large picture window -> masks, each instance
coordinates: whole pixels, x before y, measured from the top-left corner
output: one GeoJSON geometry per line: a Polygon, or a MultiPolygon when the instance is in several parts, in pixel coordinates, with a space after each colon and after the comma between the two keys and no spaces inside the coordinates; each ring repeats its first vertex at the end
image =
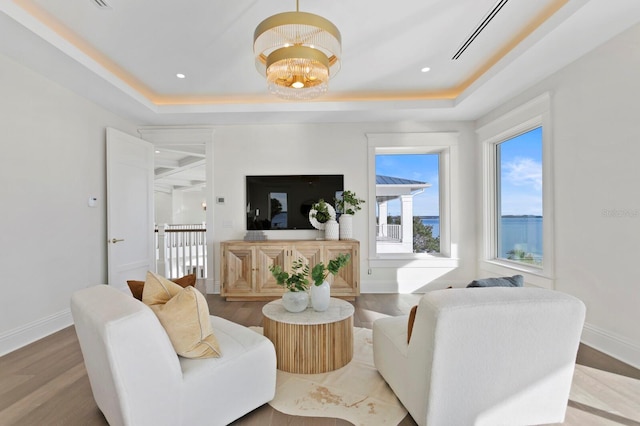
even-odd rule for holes
{"type": "Polygon", "coordinates": [[[484,273],[503,275],[518,273],[525,275],[526,282],[543,287],[552,288],[554,255],[553,238],[553,188],[551,184],[552,162],[550,103],[550,95],[544,94],[480,126],[477,131],[483,150],[483,258],[480,262],[480,270],[484,273]]]}
{"type": "Polygon", "coordinates": [[[496,218],[497,242],[496,253],[498,258],[540,267],[543,263],[543,230],[542,165],[542,127],[538,127],[495,145],[496,165],[497,213],[496,218]]]}

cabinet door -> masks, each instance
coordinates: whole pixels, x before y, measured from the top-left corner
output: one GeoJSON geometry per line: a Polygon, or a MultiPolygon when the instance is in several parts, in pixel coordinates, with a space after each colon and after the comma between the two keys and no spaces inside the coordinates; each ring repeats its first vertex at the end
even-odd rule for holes
{"type": "Polygon", "coordinates": [[[323,251],[322,246],[316,243],[310,244],[299,243],[301,244],[296,244],[292,247],[291,258],[291,262],[301,258],[305,264],[309,265],[310,272],[314,266],[322,261],[323,251]]]}
{"type": "Polygon", "coordinates": [[[282,286],[278,285],[269,268],[274,264],[281,266],[284,270],[289,271],[289,266],[288,247],[281,245],[255,245],[256,265],[256,293],[271,293],[277,295],[283,293],[284,290],[282,286]]]}
{"type": "Polygon", "coordinates": [[[223,260],[225,263],[222,267],[225,272],[225,276],[223,280],[223,295],[230,294],[249,294],[253,292],[253,248],[245,246],[234,246],[230,245],[223,251],[224,255],[223,260]]]}
{"type": "Polygon", "coordinates": [[[332,243],[325,246],[324,260],[325,264],[336,257],[341,254],[349,254],[351,257],[349,263],[339,271],[335,277],[330,274],[327,278],[331,285],[331,295],[356,295],[360,293],[356,290],[358,287],[358,275],[359,265],[358,246],[348,243],[332,243]]]}

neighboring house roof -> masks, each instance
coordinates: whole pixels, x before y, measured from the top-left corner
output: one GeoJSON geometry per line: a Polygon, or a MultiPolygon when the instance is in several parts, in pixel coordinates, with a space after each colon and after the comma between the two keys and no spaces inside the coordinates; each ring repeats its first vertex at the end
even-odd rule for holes
{"type": "Polygon", "coordinates": [[[393,177],[381,175],[376,175],[376,185],[410,185],[415,184],[432,186],[427,183],[414,180],[396,177],[393,177]]]}
{"type": "Polygon", "coordinates": [[[416,191],[431,187],[430,183],[403,178],[380,175],[376,175],[376,197],[378,201],[387,201],[393,199],[398,198],[402,195],[409,195],[416,191]]]}

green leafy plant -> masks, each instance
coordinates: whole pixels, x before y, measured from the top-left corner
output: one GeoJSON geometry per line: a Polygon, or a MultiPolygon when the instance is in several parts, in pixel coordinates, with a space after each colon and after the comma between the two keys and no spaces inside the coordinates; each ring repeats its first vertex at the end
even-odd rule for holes
{"type": "Polygon", "coordinates": [[[328,221],[331,217],[328,209],[327,204],[323,199],[319,199],[318,201],[312,205],[312,210],[315,210],[315,213],[312,213],[312,217],[316,219],[320,223],[324,223],[328,221]]]}
{"type": "Polygon", "coordinates": [[[339,254],[336,258],[329,261],[326,267],[322,262],[318,263],[312,268],[311,275],[314,284],[317,286],[321,285],[328,275],[330,273],[335,276],[339,271],[343,267],[350,261],[350,254],[339,254]]]}
{"type": "Polygon", "coordinates": [[[307,291],[309,286],[309,280],[306,278],[309,273],[309,266],[299,259],[292,263],[291,274],[283,270],[280,265],[273,264],[269,268],[277,283],[290,291],[295,292],[307,291]]]}
{"type": "Polygon", "coordinates": [[[341,198],[334,198],[336,209],[340,212],[344,214],[348,214],[353,215],[362,208],[360,205],[365,203],[365,200],[358,198],[354,191],[347,190],[343,192],[343,193],[341,198]]]}
{"type": "Polygon", "coordinates": [[[523,250],[519,249],[512,249],[507,252],[507,259],[525,263],[532,264],[540,264],[535,259],[532,253],[528,253],[523,250]]]}

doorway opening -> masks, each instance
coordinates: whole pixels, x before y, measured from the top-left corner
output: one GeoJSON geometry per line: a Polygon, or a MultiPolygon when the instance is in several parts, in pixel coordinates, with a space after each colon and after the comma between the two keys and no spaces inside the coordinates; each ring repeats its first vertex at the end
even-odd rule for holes
{"type": "Polygon", "coordinates": [[[206,293],[205,283],[209,274],[206,230],[207,226],[206,145],[202,144],[155,145],[154,186],[156,252],[157,272],[171,280],[192,274],[196,275],[197,288],[206,293]]]}

